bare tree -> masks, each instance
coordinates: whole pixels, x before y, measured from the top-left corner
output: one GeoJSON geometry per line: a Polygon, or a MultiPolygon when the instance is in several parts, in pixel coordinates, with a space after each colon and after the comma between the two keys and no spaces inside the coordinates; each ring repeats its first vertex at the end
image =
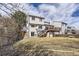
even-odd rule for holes
{"type": "Polygon", "coordinates": [[[0,10],[7,14],[7,15],[11,16],[11,12],[12,13],[19,10],[23,10],[23,5],[20,3],[0,3],[0,10]],[[5,9],[4,10],[4,8],[5,8],[5,9]]]}

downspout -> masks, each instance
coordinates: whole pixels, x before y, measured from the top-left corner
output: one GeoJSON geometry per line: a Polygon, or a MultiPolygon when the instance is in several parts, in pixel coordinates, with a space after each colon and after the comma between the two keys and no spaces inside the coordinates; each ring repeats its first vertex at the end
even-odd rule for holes
{"type": "Polygon", "coordinates": [[[27,24],[26,23],[27,27],[27,31],[28,35],[27,33],[28,37],[30,37],[29,34],[30,36],[29,29],[30,31],[29,27],[30,19],[29,18],[29,14],[27,12],[27,20],[26,18],[27,24]]]}

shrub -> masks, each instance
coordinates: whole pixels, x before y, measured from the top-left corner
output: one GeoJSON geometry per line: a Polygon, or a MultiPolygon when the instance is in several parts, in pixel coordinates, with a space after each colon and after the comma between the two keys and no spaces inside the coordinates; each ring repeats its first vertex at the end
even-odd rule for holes
{"type": "Polygon", "coordinates": [[[12,19],[8,17],[0,17],[0,46],[5,45],[11,43],[12,43],[16,40],[17,36],[17,24],[14,19],[12,19]]]}

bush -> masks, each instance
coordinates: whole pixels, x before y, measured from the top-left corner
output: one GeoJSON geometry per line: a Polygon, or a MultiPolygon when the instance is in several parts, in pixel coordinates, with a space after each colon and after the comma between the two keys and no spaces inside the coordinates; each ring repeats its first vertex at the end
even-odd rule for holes
{"type": "Polygon", "coordinates": [[[16,40],[17,36],[17,24],[14,19],[12,19],[7,17],[3,18],[5,17],[0,17],[0,46],[5,45],[12,43],[16,40]]]}

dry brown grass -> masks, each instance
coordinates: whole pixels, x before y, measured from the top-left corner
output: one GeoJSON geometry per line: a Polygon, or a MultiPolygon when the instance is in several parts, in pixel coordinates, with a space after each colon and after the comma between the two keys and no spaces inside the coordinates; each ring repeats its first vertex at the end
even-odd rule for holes
{"type": "Polygon", "coordinates": [[[15,44],[14,45],[15,48],[19,51],[23,51],[24,53],[24,55],[79,55],[79,39],[78,38],[74,38],[62,37],[49,37],[51,38],[47,37],[42,38],[34,37],[32,38],[24,39],[15,44]]]}

